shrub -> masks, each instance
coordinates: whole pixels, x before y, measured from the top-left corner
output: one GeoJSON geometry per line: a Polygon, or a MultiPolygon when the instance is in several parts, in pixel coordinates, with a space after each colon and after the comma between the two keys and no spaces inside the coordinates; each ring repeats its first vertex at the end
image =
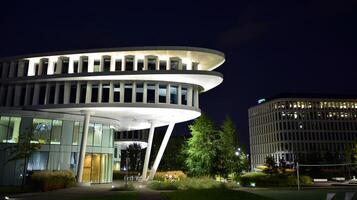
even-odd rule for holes
{"type": "Polygon", "coordinates": [[[131,176],[137,176],[138,174],[138,172],[128,172],[117,170],[113,170],[113,180],[124,180],[124,178],[126,175],[131,176]]]}
{"type": "MultiPolygon", "coordinates": [[[[247,173],[235,179],[237,181],[239,181],[242,186],[250,186],[254,182],[256,186],[260,187],[275,186],[273,187],[286,186],[295,186],[297,185],[297,181],[296,176],[287,174],[267,174],[259,172],[254,172],[250,173],[247,173]]],[[[303,185],[311,185],[312,181],[311,177],[307,176],[301,176],[300,179],[300,184],[303,185]]]]}
{"type": "Polygon", "coordinates": [[[154,180],[161,181],[177,181],[185,179],[188,176],[182,171],[167,171],[165,172],[157,172],[154,177],[154,180]]]}
{"type": "Polygon", "coordinates": [[[187,178],[179,181],[177,181],[178,187],[180,189],[205,189],[214,188],[218,188],[222,187],[222,184],[209,177],[195,177],[191,178],[187,178]]]}
{"type": "Polygon", "coordinates": [[[155,190],[176,190],[178,189],[177,182],[168,182],[158,181],[154,180],[154,181],[149,182],[148,187],[155,190]]]}
{"type": "Polygon", "coordinates": [[[72,171],[68,171],[64,170],[65,171],[42,171],[34,172],[32,176],[31,177],[31,181],[34,187],[43,191],[46,191],[58,189],[70,187],[74,185],[75,183],[75,177],[72,171]]]}

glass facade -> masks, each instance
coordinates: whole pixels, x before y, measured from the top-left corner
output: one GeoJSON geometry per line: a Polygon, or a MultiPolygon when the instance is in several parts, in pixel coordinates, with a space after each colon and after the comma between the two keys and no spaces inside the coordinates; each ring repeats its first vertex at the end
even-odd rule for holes
{"type": "MultiPolygon", "coordinates": [[[[81,141],[83,127],[81,122],[65,120],[37,118],[6,116],[0,116],[0,149],[3,143],[17,143],[19,136],[25,131],[32,130],[34,137],[33,143],[41,143],[41,149],[32,154],[28,161],[27,169],[30,171],[45,170],[71,170],[76,174],[77,167],[79,147],[81,141]]],[[[112,158],[114,150],[113,143],[113,129],[107,124],[95,123],[91,123],[89,130],[87,151],[85,165],[85,171],[83,178],[89,182],[98,183],[102,183],[111,182],[112,176],[112,158]]],[[[8,168],[5,175],[7,180],[17,181],[17,177],[10,176],[11,173],[8,168]]],[[[21,175],[21,161],[16,161],[16,166],[20,166],[18,171],[16,167],[11,168],[11,170],[17,170],[21,175]]],[[[0,168],[0,175],[4,172],[5,168],[0,168]]],[[[5,159],[4,154],[0,155],[0,159],[5,159]]],[[[16,182],[21,184],[21,181],[16,182]]],[[[0,180],[1,185],[2,179],[0,180]]]]}

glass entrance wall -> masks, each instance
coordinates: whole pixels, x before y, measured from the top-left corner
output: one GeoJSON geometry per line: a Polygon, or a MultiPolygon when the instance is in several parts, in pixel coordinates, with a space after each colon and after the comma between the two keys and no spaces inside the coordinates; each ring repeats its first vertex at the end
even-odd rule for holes
{"type": "Polygon", "coordinates": [[[100,183],[104,183],[111,182],[112,165],[112,154],[86,153],[84,164],[83,176],[82,177],[83,182],[100,183]]]}

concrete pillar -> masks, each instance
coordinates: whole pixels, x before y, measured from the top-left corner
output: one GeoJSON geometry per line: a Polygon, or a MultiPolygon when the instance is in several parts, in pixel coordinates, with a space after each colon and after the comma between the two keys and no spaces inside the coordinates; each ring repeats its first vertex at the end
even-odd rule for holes
{"type": "Polygon", "coordinates": [[[142,180],[145,181],[146,181],[147,177],[147,174],[150,157],[152,144],[152,143],[154,135],[154,128],[155,130],[154,124],[155,123],[151,122],[150,130],[149,133],[148,142],[146,150],[144,163],[142,175],[142,180]]]}
{"type": "Polygon", "coordinates": [[[151,169],[150,176],[149,174],[148,180],[153,180],[155,174],[157,170],[161,160],[164,152],[168,143],[169,140],[175,124],[174,122],[170,122],[169,126],[168,127],[162,142],[161,144],[158,152],[153,165],[151,169]]]}
{"type": "Polygon", "coordinates": [[[88,134],[89,125],[91,113],[89,111],[85,111],[83,112],[85,116],[84,115],[83,132],[81,142],[80,150],[79,155],[78,165],[77,172],[77,183],[82,183],[83,169],[84,165],[84,161],[85,157],[87,140],[88,134]]]}

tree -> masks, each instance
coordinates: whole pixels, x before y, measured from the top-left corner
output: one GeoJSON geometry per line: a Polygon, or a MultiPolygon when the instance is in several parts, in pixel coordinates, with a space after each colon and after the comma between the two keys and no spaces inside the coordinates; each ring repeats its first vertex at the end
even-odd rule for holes
{"type": "Polygon", "coordinates": [[[129,158],[129,163],[128,170],[133,171],[140,171],[141,166],[141,154],[142,150],[140,144],[135,143],[130,145],[129,145],[126,150],[126,157],[129,158]]]}
{"type": "Polygon", "coordinates": [[[219,134],[215,127],[214,122],[204,114],[195,120],[193,124],[188,127],[191,131],[192,137],[188,139],[186,147],[184,151],[187,156],[185,163],[187,167],[190,174],[197,176],[211,176],[215,174],[215,164],[217,152],[217,139],[219,138],[219,134]]]}
{"type": "Polygon", "coordinates": [[[274,157],[269,155],[270,156],[266,156],[265,161],[265,166],[268,168],[264,171],[267,173],[273,173],[277,172],[277,167],[274,157]]]}
{"type": "Polygon", "coordinates": [[[9,150],[9,152],[11,156],[9,160],[7,162],[13,161],[16,160],[24,160],[23,173],[22,179],[22,183],[21,185],[23,189],[26,180],[27,168],[27,164],[29,159],[33,153],[41,148],[41,144],[37,138],[36,139],[33,133],[30,129],[26,129],[23,133],[19,135],[19,140],[17,144],[9,146],[5,149],[9,150]],[[35,141],[37,142],[32,142],[35,141]]]}

